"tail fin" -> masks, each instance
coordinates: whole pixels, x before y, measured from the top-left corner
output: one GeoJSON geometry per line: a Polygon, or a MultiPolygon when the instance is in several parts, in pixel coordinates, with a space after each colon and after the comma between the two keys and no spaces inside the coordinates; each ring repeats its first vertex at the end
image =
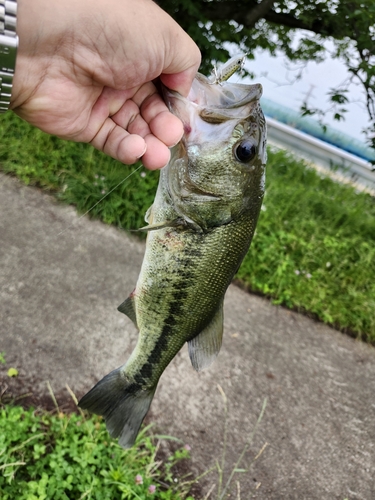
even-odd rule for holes
{"type": "Polygon", "coordinates": [[[104,417],[108,431],[112,437],[119,438],[119,443],[122,447],[127,448],[131,447],[134,443],[143,420],[149,409],[155,391],[155,387],[149,390],[145,390],[137,384],[130,382],[127,378],[123,368],[118,368],[107,375],[94,386],[78,403],[81,408],[104,417]]]}

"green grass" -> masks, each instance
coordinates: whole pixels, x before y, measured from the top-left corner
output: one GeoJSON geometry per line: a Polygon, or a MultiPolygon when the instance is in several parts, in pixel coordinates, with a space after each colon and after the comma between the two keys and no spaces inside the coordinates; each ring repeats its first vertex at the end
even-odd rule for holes
{"type": "MultiPolygon", "coordinates": [[[[238,500],[244,498],[240,493],[240,484],[242,476],[251,470],[268,445],[266,441],[245,468],[242,464],[265,413],[268,400],[264,400],[256,423],[244,437],[242,449],[233,463],[227,462],[228,434],[228,405],[227,398],[222,388],[218,386],[224,402],[224,431],[222,449],[211,461],[208,468],[195,478],[189,471],[190,447],[177,438],[152,434],[149,426],[143,426],[132,449],[124,450],[109,436],[102,417],[88,416],[84,411],[65,413],[61,411],[50,386],[50,393],[55,406],[54,412],[31,408],[26,409],[9,403],[9,397],[0,397],[0,489],[2,500],[152,500],[191,500],[202,498],[201,488],[196,485],[200,479],[211,473],[211,488],[204,498],[223,500],[233,493],[238,500]]],[[[75,396],[68,387],[74,402],[77,403],[75,396]]]]}
{"type": "MultiPolygon", "coordinates": [[[[375,344],[375,207],[374,198],[320,176],[302,162],[283,152],[270,152],[267,170],[267,185],[264,206],[252,246],[237,276],[243,285],[250,290],[268,296],[276,303],[305,312],[348,333],[375,344]]],[[[24,123],[10,112],[0,119],[0,168],[4,171],[16,175],[27,184],[34,184],[54,192],[62,201],[76,205],[82,214],[92,207],[137,167],[126,167],[85,145],[70,143],[48,136],[24,123]]],[[[152,203],[158,179],[158,173],[145,171],[142,167],[91,210],[90,215],[126,229],[135,229],[144,225],[144,213],[152,203]]]]}
{"type": "Polygon", "coordinates": [[[85,418],[84,414],[65,414],[60,412],[54,415],[44,411],[26,410],[19,406],[8,405],[0,409],[0,488],[2,500],[145,500],[149,499],[170,500],[194,499],[187,494],[191,482],[181,480],[176,483],[173,467],[187,459],[190,453],[182,444],[175,452],[160,460],[158,456],[158,440],[150,435],[147,428],[143,429],[139,435],[135,446],[127,450],[122,449],[117,443],[109,438],[103,421],[96,417],[85,418]]]}
{"type": "Polygon", "coordinates": [[[375,199],[368,195],[356,193],[353,188],[335,183],[328,178],[322,178],[313,170],[305,167],[302,162],[283,152],[270,154],[267,188],[263,208],[252,247],[237,275],[250,289],[272,297],[275,303],[311,313],[325,322],[370,342],[375,342],[375,199]]]}
{"type": "MultiPolygon", "coordinates": [[[[7,173],[14,174],[26,184],[37,185],[45,189],[54,191],[60,200],[76,205],[79,211],[85,212],[95,205],[99,200],[139,166],[126,166],[97,151],[87,144],[68,142],[48,135],[30,126],[10,112],[0,118],[0,169],[7,173]]],[[[153,201],[158,178],[158,172],[150,172],[142,168],[133,175],[90,212],[91,216],[101,218],[104,222],[115,224],[126,229],[136,229],[144,225],[144,214],[153,201]]]]}

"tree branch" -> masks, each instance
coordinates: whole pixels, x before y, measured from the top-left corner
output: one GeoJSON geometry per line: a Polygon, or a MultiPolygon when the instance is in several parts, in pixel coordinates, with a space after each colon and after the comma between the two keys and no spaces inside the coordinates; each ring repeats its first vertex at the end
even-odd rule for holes
{"type": "Polygon", "coordinates": [[[337,24],[331,22],[326,18],[324,22],[317,17],[310,25],[290,14],[278,13],[272,9],[274,1],[270,0],[264,0],[259,3],[254,0],[249,0],[245,3],[231,0],[220,0],[220,1],[201,2],[201,13],[208,19],[214,21],[233,20],[247,28],[252,28],[257,21],[262,18],[269,22],[295,29],[302,29],[314,32],[318,34],[334,36],[337,31],[337,24]]]}
{"type": "Polygon", "coordinates": [[[262,18],[272,9],[273,5],[275,2],[275,0],[261,0],[260,3],[253,7],[247,14],[245,19],[247,27],[248,26],[254,26],[258,20],[262,18]]]}

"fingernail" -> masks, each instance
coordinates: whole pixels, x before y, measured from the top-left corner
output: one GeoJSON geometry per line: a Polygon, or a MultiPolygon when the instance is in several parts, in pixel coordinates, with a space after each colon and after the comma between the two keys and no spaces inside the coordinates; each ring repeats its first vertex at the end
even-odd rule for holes
{"type": "Polygon", "coordinates": [[[182,139],[183,136],[181,136],[181,137],[177,142],[170,146],[169,147],[170,150],[172,148],[179,144],[182,139]]]}
{"type": "Polygon", "coordinates": [[[136,159],[138,159],[142,157],[145,153],[147,149],[147,145],[145,145],[145,147],[142,153],[138,156],[136,156],[136,159]]]}

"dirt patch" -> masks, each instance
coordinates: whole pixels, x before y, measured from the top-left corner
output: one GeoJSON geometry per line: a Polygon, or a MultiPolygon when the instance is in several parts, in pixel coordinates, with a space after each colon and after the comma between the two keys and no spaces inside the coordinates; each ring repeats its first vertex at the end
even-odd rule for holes
{"type": "MultiPolygon", "coordinates": [[[[48,394],[38,394],[34,389],[36,382],[32,377],[25,378],[21,376],[9,377],[5,369],[0,369],[0,405],[10,404],[19,405],[26,409],[32,408],[41,409],[51,412],[56,411],[56,407],[52,397],[48,394]]],[[[56,400],[60,411],[67,413],[76,411],[76,404],[66,389],[65,391],[60,391],[54,394],[56,400]]]]}

